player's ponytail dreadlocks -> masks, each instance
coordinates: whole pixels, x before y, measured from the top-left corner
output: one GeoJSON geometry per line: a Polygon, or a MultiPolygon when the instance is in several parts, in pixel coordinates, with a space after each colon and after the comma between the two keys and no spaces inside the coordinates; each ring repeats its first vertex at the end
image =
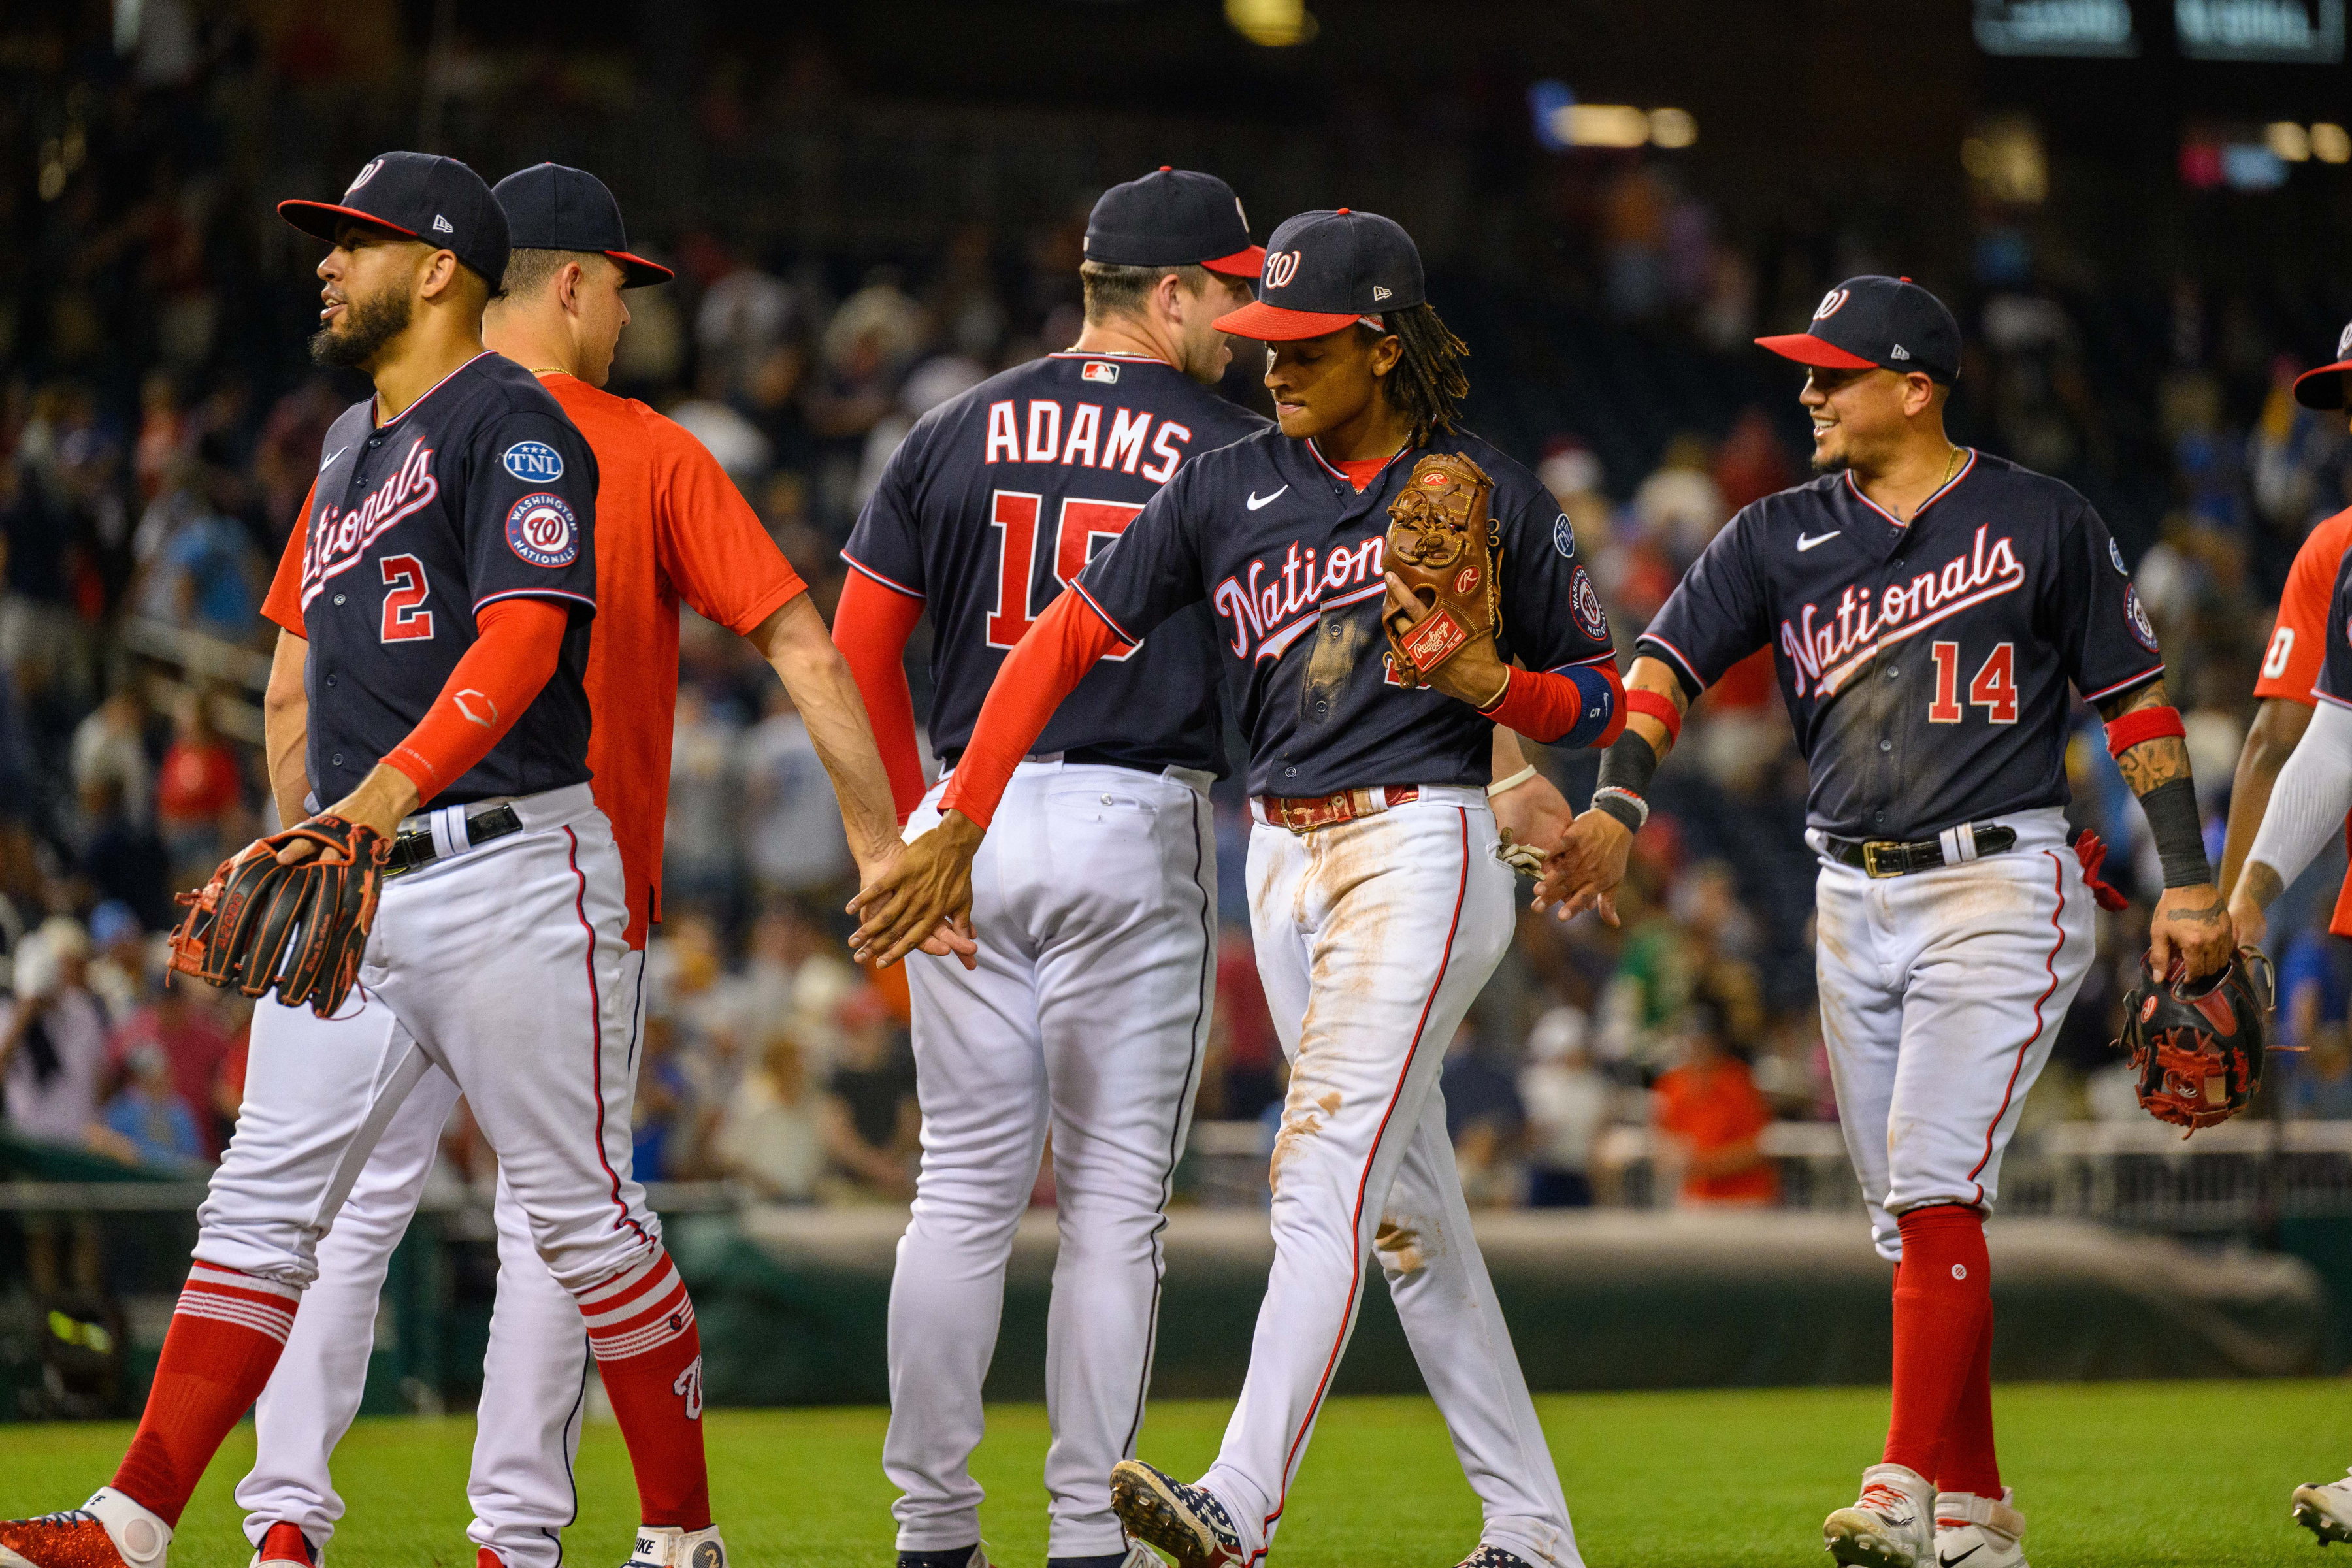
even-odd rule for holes
{"type": "Polygon", "coordinates": [[[1432,307],[1425,303],[1384,312],[1385,332],[1363,325],[1359,328],[1372,342],[1386,334],[1400,340],[1401,356],[1384,382],[1389,404],[1412,419],[1411,444],[1416,447],[1426,444],[1435,432],[1454,433],[1459,402],[1468,392],[1468,381],[1459,363],[1470,353],[1465,343],[1447,328],[1432,307]]]}

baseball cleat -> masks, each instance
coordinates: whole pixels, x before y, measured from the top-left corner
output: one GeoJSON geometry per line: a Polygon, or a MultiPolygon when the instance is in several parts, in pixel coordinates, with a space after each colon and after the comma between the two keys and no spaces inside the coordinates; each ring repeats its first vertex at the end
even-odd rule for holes
{"type": "Polygon", "coordinates": [[[680,1528],[641,1525],[635,1534],[633,1554],[624,1568],[729,1568],[729,1558],[716,1525],[690,1532],[680,1528]]]}
{"type": "Polygon", "coordinates": [[[317,1568],[320,1554],[310,1542],[299,1526],[281,1521],[269,1525],[247,1568],[317,1568]]]}
{"type": "Polygon", "coordinates": [[[2322,1547],[2333,1542],[2352,1544],[2352,1474],[2343,1480],[2298,1486],[2292,1495],[2292,1514],[2295,1522],[2312,1531],[2322,1547]]]}
{"type": "Polygon", "coordinates": [[[1456,1568],[1533,1568],[1526,1561],[1509,1551],[1491,1545],[1483,1544],[1460,1564],[1456,1568]]]}
{"type": "Polygon", "coordinates": [[[2029,1568],[2021,1548],[2025,1521],[2014,1506],[2014,1489],[2005,1489],[1999,1500],[1965,1492],[1938,1492],[1936,1501],[1935,1514],[1937,1562],[1944,1568],[2029,1568]]]}
{"type": "Polygon", "coordinates": [[[100,1489],[80,1509],[0,1522],[0,1568],[164,1568],[173,1531],[156,1515],[111,1487],[100,1489]]]}
{"type": "Polygon", "coordinates": [[[1171,1557],[1178,1568],[1241,1568],[1246,1559],[1225,1506],[1202,1487],[1181,1483],[1152,1467],[1135,1460],[1124,1460],[1115,1467],[1110,1478],[1113,1510],[1132,1536],[1171,1557]]]}
{"type": "Polygon", "coordinates": [[[992,1568],[984,1552],[984,1542],[967,1548],[931,1552],[898,1551],[896,1568],[992,1568]]]}
{"type": "Polygon", "coordinates": [[[1936,1568],[1935,1489],[1932,1484],[1905,1466],[1881,1464],[1866,1468],[1857,1502],[1829,1514],[1823,1524],[1824,1546],[1836,1563],[1857,1568],[1936,1568]]]}
{"type": "MultiPolygon", "coordinates": [[[[1165,1568],[1161,1560],[1139,1542],[1131,1545],[1126,1552],[1084,1556],[1051,1556],[1046,1561],[1046,1568],[1165,1568]]],[[[906,1568],[905,1559],[902,1553],[900,1568],[906,1568]]]]}
{"type": "Polygon", "coordinates": [[[504,1559],[492,1549],[487,1546],[478,1546],[476,1568],[506,1568],[504,1559]]]}

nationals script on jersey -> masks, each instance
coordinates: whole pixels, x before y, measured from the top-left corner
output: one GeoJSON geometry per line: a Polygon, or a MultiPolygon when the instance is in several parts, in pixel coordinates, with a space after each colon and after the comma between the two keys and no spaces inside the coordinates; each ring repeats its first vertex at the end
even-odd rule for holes
{"type": "MultiPolygon", "coordinates": [[[[850,566],[888,587],[925,600],[933,625],[931,739],[935,753],[951,762],[969,742],[979,710],[1006,652],[1091,560],[1115,541],[1180,467],[1268,424],[1162,361],[1143,355],[1068,353],[1053,354],[1004,372],[925,415],[889,461],[843,553],[850,566]]],[[[1210,617],[1199,608],[1134,650],[1105,658],[1060,707],[1036,742],[1037,749],[1156,770],[1171,765],[1223,773],[1223,723],[1210,617]]]]}
{"type": "Polygon", "coordinates": [[[1811,765],[1808,826],[1843,838],[1925,838],[1952,826],[2068,802],[2063,763],[2071,683],[2089,700],[2116,696],[2162,674],[2161,650],[2115,542],[2090,503],[2064,483],[1970,450],[1961,469],[1904,524],[1864,496],[1849,473],[1832,474],[1751,503],[1712,542],[1639,640],[1642,652],[1669,662],[1694,694],[1756,648],[1770,646],[1800,748],[1811,765]]]}

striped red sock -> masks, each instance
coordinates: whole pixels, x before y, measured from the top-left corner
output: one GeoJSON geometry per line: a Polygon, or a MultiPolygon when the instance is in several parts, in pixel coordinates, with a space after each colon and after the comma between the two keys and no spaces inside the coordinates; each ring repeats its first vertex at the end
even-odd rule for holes
{"type": "Polygon", "coordinates": [[[1995,1448],[1990,1387],[1990,1358],[1994,1331],[1993,1316],[1989,1300],[1971,1367],[1950,1422],[1937,1481],[1940,1490],[1968,1493],[1996,1500],[2003,1495],[1995,1448]]]}
{"type": "Polygon", "coordinates": [[[1989,1259],[1979,1214],[1964,1205],[1941,1205],[1906,1212],[1899,1216],[1904,1253],[1893,1296],[1894,1322],[1892,1417],[1883,1462],[1905,1466],[1924,1478],[1937,1478],[1948,1431],[1977,1358],[1979,1342],[1990,1315],[1989,1259]]]}
{"type": "Polygon", "coordinates": [[[590,1346],[630,1453],[641,1499],[641,1524],[697,1531],[712,1523],[701,1427],[701,1355],[691,1300],[666,1250],[658,1248],[642,1262],[576,1298],[588,1325],[590,1346]]]}
{"type": "Polygon", "coordinates": [[[266,1385],[292,1326],[300,1290],[252,1275],[198,1261],[194,1264],[171,1321],[141,1425],[111,1484],[175,1528],[189,1498],[221,1442],[266,1385]]]}

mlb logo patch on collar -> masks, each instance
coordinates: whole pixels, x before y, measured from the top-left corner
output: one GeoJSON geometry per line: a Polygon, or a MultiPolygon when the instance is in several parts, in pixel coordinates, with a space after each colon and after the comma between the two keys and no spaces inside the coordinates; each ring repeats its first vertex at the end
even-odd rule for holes
{"type": "Polygon", "coordinates": [[[1114,383],[1118,381],[1120,368],[1115,363],[1104,361],[1088,360],[1082,367],[1082,379],[1087,382],[1114,383]]]}

